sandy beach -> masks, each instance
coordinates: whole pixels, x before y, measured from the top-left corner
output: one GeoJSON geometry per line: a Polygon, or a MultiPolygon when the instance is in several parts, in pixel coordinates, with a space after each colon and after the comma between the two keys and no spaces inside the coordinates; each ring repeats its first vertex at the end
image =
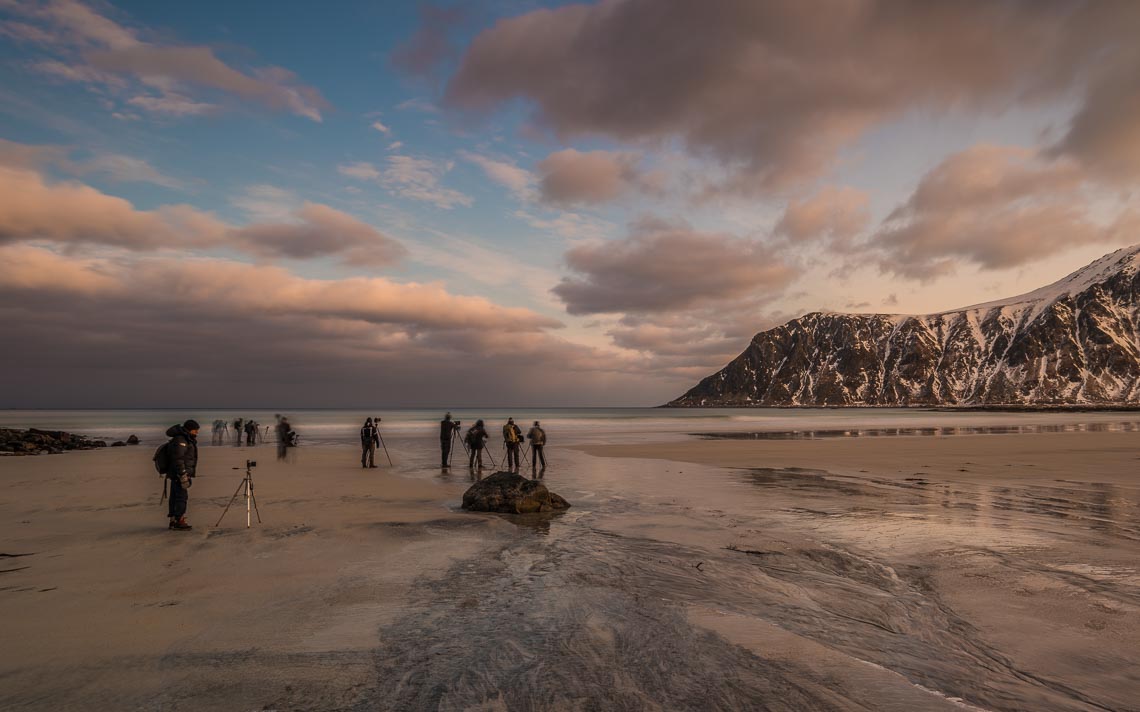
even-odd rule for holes
{"type": "Polygon", "coordinates": [[[148,447],[0,459],[0,613],[6,642],[0,649],[0,709],[306,710],[427,709],[858,709],[1131,710],[1139,696],[1140,435],[1128,432],[869,438],[783,441],[682,439],[554,450],[545,482],[575,505],[566,515],[520,518],[464,513],[457,506],[470,480],[466,468],[440,473],[430,439],[392,439],[393,467],[362,471],[352,447],[299,448],[292,463],[274,462],[271,448],[204,447],[188,513],[194,532],[168,532],[148,447]],[[242,500],[213,528],[243,474],[230,468],[253,455],[262,522],[247,530],[242,500]]]}

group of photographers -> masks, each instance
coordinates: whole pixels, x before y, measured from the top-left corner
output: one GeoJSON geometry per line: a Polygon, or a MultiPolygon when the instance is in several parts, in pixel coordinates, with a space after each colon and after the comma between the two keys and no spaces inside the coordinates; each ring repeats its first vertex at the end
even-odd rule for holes
{"type": "MultiPolygon", "coordinates": [[[[481,418],[467,430],[462,440],[464,447],[468,454],[469,466],[472,470],[483,468],[483,452],[490,437],[481,418]]],[[[523,433],[512,417],[502,426],[503,443],[509,472],[517,472],[520,468],[520,454],[523,444],[523,433]]],[[[525,437],[530,440],[531,455],[530,460],[532,472],[544,472],[546,468],[544,450],[547,435],[537,419],[525,437]]],[[[453,419],[448,412],[440,423],[441,468],[449,468],[453,441],[458,437],[461,421],[453,419]]]]}
{"type": "MultiPolygon", "coordinates": [[[[168,481],[170,489],[168,512],[170,530],[187,531],[193,528],[185,519],[188,500],[188,491],[196,474],[199,423],[190,419],[168,429],[166,434],[170,439],[155,457],[156,465],[168,481]]],[[[447,413],[440,423],[441,468],[449,469],[454,440],[459,439],[468,455],[468,463],[472,471],[483,469],[483,454],[490,437],[482,420],[477,420],[460,439],[461,422],[447,413]]],[[[383,446],[383,439],[379,432],[380,417],[368,417],[360,431],[361,445],[361,467],[374,469],[377,446],[383,446]]],[[[522,431],[511,417],[502,427],[507,469],[512,472],[519,472],[524,439],[522,431]]],[[[541,478],[547,464],[544,452],[546,433],[536,419],[525,437],[530,443],[530,463],[532,472],[541,478]]],[[[285,460],[288,447],[297,445],[298,437],[285,416],[277,415],[277,454],[279,460],[285,460]]],[[[247,434],[247,444],[253,445],[260,429],[252,420],[237,419],[233,424],[240,445],[242,433],[247,434]]],[[[213,422],[213,443],[219,445],[228,423],[220,419],[213,422]]]]}

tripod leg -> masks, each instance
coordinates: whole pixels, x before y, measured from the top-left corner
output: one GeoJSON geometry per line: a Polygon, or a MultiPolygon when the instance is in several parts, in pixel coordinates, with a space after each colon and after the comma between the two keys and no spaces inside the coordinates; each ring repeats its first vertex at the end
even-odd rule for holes
{"type": "Polygon", "coordinates": [[[379,438],[387,459],[388,459],[390,466],[393,466],[393,463],[391,459],[382,436],[377,430],[377,435],[379,438]]]}
{"type": "Polygon", "coordinates": [[[258,507],[254,493],[254,490],[252,481],[252,477],[250,474],[249,479],[250,486],[249,492],[258,523],[262,523],[259,512],[258,507]]]}
{"type": "Polygon", "coordinates": [[[231,499],[224,509],[218,521],[215,525],[215,527],[219,526],[222,520],[230,507],[236,499],[241,490],[245,483],[244,477],[242,481],[231,498],[231,499]]]}
{"type": "Polygon", "coordinates": [[[493,456],[488,448],[484,448],[488,456],[488,457],[491,461],[492,466],[496,467],[497,468],[498,466],[493,457],[493,456]]]}

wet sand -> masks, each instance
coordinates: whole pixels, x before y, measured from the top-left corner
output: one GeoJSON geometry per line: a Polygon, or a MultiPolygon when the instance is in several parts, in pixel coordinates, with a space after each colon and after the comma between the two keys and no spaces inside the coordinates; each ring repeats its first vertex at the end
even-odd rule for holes
{"type": "Polygon", "coordinates": [[[242,476],[230,468],[251,451],[202,447],[202,474],[190,492],[193,533],[167,532],[147,447],[0,460],[0,553],[28,555],[0,558],[0,709],[325,710],[422,709],[607,709],[940,710],[945,709],[1140,710],[1140,573],[1140,434],[1121,432],[769,441],[683,440],[551,450],[546,484],[574,503],[569,513],[553,517],[507,518],[456,510],[469,478],[465,467],[441,474],[431,439],[388,439],[397,467],[361,471],[351,448],[300,448],[293,463],[273,463],[271,447],[254,449],[262,524],[244,529],[244,508],[212,527],[242,476]]]}

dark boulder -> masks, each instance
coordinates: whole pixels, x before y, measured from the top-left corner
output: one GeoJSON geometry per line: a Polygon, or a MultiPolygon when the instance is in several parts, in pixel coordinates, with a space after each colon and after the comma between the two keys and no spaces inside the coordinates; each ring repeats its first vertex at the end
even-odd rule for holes
{"type": "Polygon", "coordinates": [[[125,447],[126,445],[127,444],[121,441],[114,441],[116,442],[111,443],[111,447],[125,447]]]}
{"type": "Polygon", "coordinates": [[[140,441],[136,434],[132,434],[127,438],[126,443],[129,445],[138,445],[140,441]]]}
{"type": "Polygon", "coordinates": [[[465,510],[514,514],[563,511],[571,506],[559,495],[550,492],[541,481],[527,479],[511,472],[497,472],[473,484],[464,494],[462,506],[465,510]]]}

